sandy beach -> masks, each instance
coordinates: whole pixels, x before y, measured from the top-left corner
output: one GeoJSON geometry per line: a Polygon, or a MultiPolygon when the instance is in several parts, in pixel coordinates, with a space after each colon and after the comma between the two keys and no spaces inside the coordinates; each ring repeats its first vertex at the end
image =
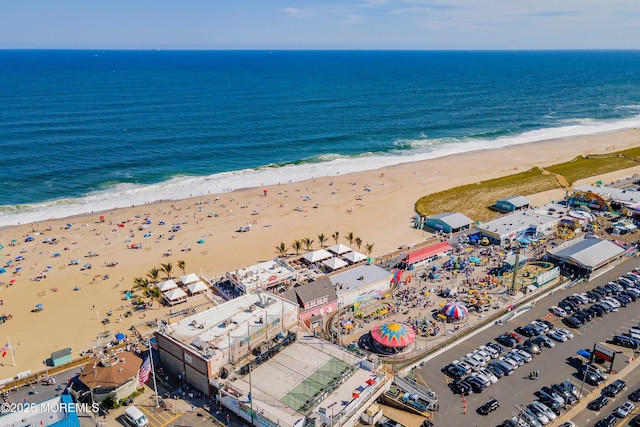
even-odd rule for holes
{"type": "MultiPolygon", "coordinates": [[[[134,277],[145,277],[150,269],[171,261],[175,276],[183,274],[177,265],[179,260],[185,260],[187,270],[211,279],[220,277],[226,272],[278,256],[276,248],[282,241],[289,249],[293,240],[307,238],[314,239],[314,248],[319,247],[317,235],[324,233],[333,245],[332,233],[339,232],[341,243],[348,244],[344,236],[351,232],[365,243],[374,244],[372,256],[380,256],[401,246],[425,241],[429,234],[412,228],[415,201],[421,196],[453,187],[571,160],[580,154],[613,152],[636,146],[640,141],[640,129],[631,129],[618,132],[519,145],[496,150],[486,150],[356,173],[319,178],[303,182],[245,189],[228,193],[151,204],[0,229],[0,263],[22,256],[23,260],[13,264],[0,278],[1,312],[12,314],[12,319],[1,325],[0,340],[10,339],[15,355],[15,367],[9,355],[1,360],[0,380],[28,370],[35,372],[45,368],[43,361],[55,350],[72,347],[75,357],[96,343],[97,334],[104,331],[127,332],[130,326],[163,315],[169,308],[148,311],[144,319],[137,315],[118,321],[123,304],[122,292],[132,288],[134,277]],[[104,326],[99,322],[112,309],[111,324],[104,326]],[[237,229],[249,225],[250,231],[238,234],[237,229]],[[37,304],[43,304],[43,311],[31,312],[37,304]],[[171,232],[172,224],[180,224],[180,231],[171,232]],[[151,223],[143,230],[139,229],[148,217],[151,223]],[[45,239],[56,240],[57,244],[45,243],[45,239]],[[141,245],[141,249],[130,249],[132,244],[141,245]],[[89,262],[91,269],[82,268],[89,262]]],[[[608,182],[640,172],[639,167],[585,180],[589,183],[601,179],[608,182]]],[[[564,196],[562,189],[531,196],[536,205],[564,196]]]]}

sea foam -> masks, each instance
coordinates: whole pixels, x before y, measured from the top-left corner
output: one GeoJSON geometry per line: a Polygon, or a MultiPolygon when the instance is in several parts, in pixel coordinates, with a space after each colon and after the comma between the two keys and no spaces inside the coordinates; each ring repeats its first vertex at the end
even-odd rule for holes
{"type": "Polygon", "coordinates": [[[298,182],[310,179],[375,169],[394,165],[484,149],[492,149],[552,139],[596,134],[631,128],[640,127],[640,115],[626,119],[607,121],[599,121],[583,118],[571,119],[563,122],[564,126],[545,128],[497,138],[451,138],[429,139],[426,134],[414,140],[399,140],[394,143],[396,149],[383,153],[367,153],[351,156],[328,154],[296,164],[289,164],[281,166],[267,165],[260,168],[232,171],[206,176],[176,176],[164,182],[149,185],[119,184],[77,198],[59,199],[40,203],[15,206],[0,206],[0,226],[6,226],[103,211],[135,205],[142,205],[163,200],[174,200],[189,197],[205,197],[240,189],[276,185],[289,182],[298,182]]]}

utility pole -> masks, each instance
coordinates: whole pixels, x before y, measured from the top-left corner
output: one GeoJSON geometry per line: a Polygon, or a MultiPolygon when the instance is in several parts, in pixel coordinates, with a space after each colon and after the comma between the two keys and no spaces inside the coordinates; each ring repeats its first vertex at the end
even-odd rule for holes
{"type": "Polygon", "coordinates": [[[521,248],[517,247],[515,253],[515,259],[513,269],[513,273],[511,289],[512,294],[515,294],[516,287],[517,273],[519,265],[519,261],[520,249],[521,248]]]}

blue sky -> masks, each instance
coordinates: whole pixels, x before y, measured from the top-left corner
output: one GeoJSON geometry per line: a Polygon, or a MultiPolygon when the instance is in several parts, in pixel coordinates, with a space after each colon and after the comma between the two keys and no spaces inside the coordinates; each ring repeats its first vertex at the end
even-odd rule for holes
{"type": "Polygon", "coordinates": [[[0,48],[148,49],[486,49],[640,49],[640,0],[362,0],[356,1],[230,0],[0,0],[0,48]]]}

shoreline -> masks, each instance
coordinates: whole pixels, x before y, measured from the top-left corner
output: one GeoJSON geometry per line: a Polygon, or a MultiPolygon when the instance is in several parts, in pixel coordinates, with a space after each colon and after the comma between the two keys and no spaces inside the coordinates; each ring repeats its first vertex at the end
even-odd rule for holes
{"type": "MultiPolygon", "coordinates": [[[[640,129],[628,129],[624,131],[530,143],[496,149],[487,149],[359,172],[271,186],[255,186],[231,192],[158,202],[0,228],[1,264],[23,255],[18,273],[12,267],[0,275],[2,310],[14,316],[2,326],[16,351],[17,366],[0,366],[0,380],[30,369],[33,373],[45,367],[41,363],[55,350],[72,346],[74,358],[96,342],[96,336],[108,328],[111,333],[126,332],[130,327],[167,314],[171,308],[153,308],[144,319],[137,314],[118,322],[114,321],[125,311],[117,309],[128,302],[122,300],[122,292],[132,288],[134,277],[145,277],[150,269],[171,261],[175,277],[184,274],[177,267],[177,260],[185,260],[186,271],[212,278],[277,256],[276,246],[283,241],[292,254],[291,242],[307,237],[315,240],[313,248],[319,248],[317,236],[322,233],[329,238],[324,245],[333,245],[332,233],[339,232],[339,243],[348,244],[344,236],[351,232],[365,243],[375,244],[371,256],[376,257],[427,239],[431,233],[413,229],[411,219],[415,213],[414,204],[421,196],[454,187],[566,161],[586,153],[601,154],[638,146],[640,142],[640,129]],[[99,322],[111,308],[114,314],[107,328],[99,322]],[[174,234],[168,229],[172,223],[180,223],[182,229],[174,234]],[[253,222],[250,232],[238,233],[237,229],[253,222]],[[138,230],[147,216],[152,223],[144,230],[138,230]],[[46,237],[57,239],[58,245],[42,243],[46,237]],[[37,304],[44,304],[44,310],[37,313],[30,312],[37,304]],[[45,279],[33,280],[43,269],[47,270],[45,279]],[[142,243],[142,249],[134,250],[127,248],[134,243],[142,243]],[[93,263],[91,269],[81,270],[83,263],[93,263]],[[105,223],[97,222],[100,215],[105,215],[105,223]],[[33,242],[24,242],[27,236],[35,237],[33,242]],[[80,265],[72,265],[70,260],[80,260],[80,265]],[[89,251],[99,255],[88,259],[89,251]],[[191,251],[182,251],[189,244],[191,251]]],[[[607,182],[640,172],[640,166],[585,180],[591,183],[601,178],[607,182]]],[[[546,194],[530,195],[535,205],[563,196],[565,190],[553,190],[546,194]]]]}
{"type": "MultiPolygon", "coordinates": [[[[380,158],[382,164],[378,166],[373,165],[368,169],[358,170],[341,174],[339,169],[335,172],[310,177],[304,176],[299,180],[273,183],[273,177],[260,185],[252,184],[245,184],[235,188],[225,188],[223,192],[204,187],[207,182],[213,184],[218,179],[242,175],[247,172],[256,173],[253,177],[247,175],[248,178],[266,178],[258,175],[271,169],[267,166],[251,169],[223,172],[211,175],[197,176],[182,176],[183,181],[179,182],[176,177],[166,181],[153,184],[144,184],[135,189],[121,191],[117,187],[97,193],[91,193],[81,197],[56,199],[31,204],[27,203],[21,206],[41,206],[42,209],[9,214],[4,216],[0,215],[0,230],[10,227],[26,224],[25,221],[1,224],[4,219],[20,216],[24,217],[39,218],[28,221],[29,223],[47,221],[105,213],[113,210],[167,203],[175,203],[185,199],[218,196],[229,194],[239,191],[261,188],[269,188],[287,184],[297,184],[317,179],[337,177],[344,175],[366,173],[378,170],[425,162],[432,162],[453,157],[472,155],[485,152],[494,152],[525,147],[532,147],[539,144],[556,144],[565,141],[591,139],[609,135],[613,137],[627,134],[638,130],[635,126],[611,131],[604,131],[582,135],[573,135],[541,140],[494,147],[485,147],[459,152],[438,154],[437,156],[418,159],[413,158],[417,156],[428,156],[434,153],[417,153],[409,156],[403,161],[401,155],[395,156],[390,164],[385,164],[384,157],[380,158]],[[69,215],[65,214],[41,217],[46,213],[61,207],[60,201],[69,201],[86,202],[90,208],[92,203],[100,203],[87,201],[91,198],[99,200],[101,195],[105,196],[130,192],[131,197],[137,190],[153,194],[154,189],[162,192],[162,186],[170,186],[173,179],[179,185],[174,191],[180,188],[186,188],[186,181],[195,181],[201,191],[195,197],[191,191],[188,197],[174,198],[165,198],[158,200],[141,200],[137,203],[118,206],[118,199],[113,200],[114,205],[106,207],[102,206],[69,215]]],[[[325,166],[330,169],[336,169],[335,165],[331,161],[306,165],[320,167],[325,166]]],[[[289,165],[271,170],[284,177],[287,173],[289,165]]],[[[605,154],[606,149],[601,152],[593,152],[593,154],[605,154]]],[[[582,151],[576,155],[587,153],[582,151]]],[[[14,205],[7,205],[8,209],[14,205]]],[[[301,165],[291,166],[297,168],[301,165]]]]}

